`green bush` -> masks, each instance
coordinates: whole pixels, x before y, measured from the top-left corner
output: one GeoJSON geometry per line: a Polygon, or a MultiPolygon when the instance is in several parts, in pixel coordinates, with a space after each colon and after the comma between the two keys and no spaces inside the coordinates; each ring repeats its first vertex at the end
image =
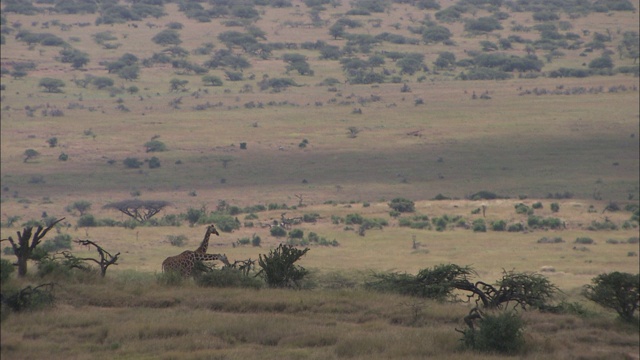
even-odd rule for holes
{"type": "Polygon", "coordinates": [[[34,310],[53,305],[55,299],[52,290],[53,284],[44,284],[35,287],[29,286],[17,291],[6,294],[3,303],[7,305],[12,310],[17,312],[27,310],[34,310]]]}
{"type": "Polygon", "coordinates": [[[184,235],[168,235],[167,238],[169,242],[172,246],[180,247],[184,246],[188,238],[184,235]]]}
{"type": "Polygon", "coordinates": [[[403,198],[394,198],[388,205],[389,207],[394,210],[402,213],[403,212],[414,212],[415,210],[415,204],[413,201],[403,198]]]}
{"type": "Polygon", "coordinates": [[[554,202],[550,204],[550,209],[551,207],[552,212],[559,212],[560,207],[559,204],[554,202]]]}
{"type": "Polygon", "coordinates": [[[345,218],[345,224],[350,225],[358,224],[363,224],[364,220],[364,218],[362,215],[355,213],[353,214],[347,214],[345,218]]]}
{"type": "Polygon", "coordinates": [[[543,208],[543,204],[540,202],[536,202],[532,204],[532,208],[535,209],[541,209],[543,208]]]}
{"type": "Polygon", "coordinates": [[[473,221],[472,226],[472,230],[475,232],[486,232],[486,225],[484,219],[477,219],[473,221]]]}
{"type": "Polygon", "coordinates": [[[123,163],[126,168],[133,169],[138,169],[144,163],[142,162],[136,158],[132,157],[128,157],[123,160],[123,163]]]}
{"type": "Polygon", "coordinates": [[[146,152],[162,152],[167,150],[167,148],[165,144],[161,141],[157,140],[153,140],[146,142],[144,145],[146,152]]]}
{"type": "Polygon", "coordinates": [[[283,228],[279,226],[273,226],[272,228],[271,226],[270,232],[271,236],[278,237],[285,237],[287,234],[286,230],[283,228]]]}
{"type": "Polygon", "coordinates": [[[262,287],[263,283],[258,279],[253,276],[249,276],[240,270],[226,267],[219,270],[215,269],[206,272],[196,277],[196,285],[204,287],[217,287],[219,288],[232,287],[251,288],[258,289],[262,287]]]}
{"type": "Polygon", "coordinates": [[[503,220],[498,220],[491,223],[491,227],[493,231],[505,231],[506,229],[506,222],[503,220]]]}
{"type": "Polygon", "coordinates": [[[51,240],[47,240],[42,244],[41,248],[48,252],[54,252],[58,250],[67,249],[71,249],[71,245],[72,239],[70,235],[66,234],[59,234],[51,240]]]}
{"type": "Polygon", "coordinates": [[[525,343],[524,338],[524,321],[514,312],[505,311],[494,315],[489,313],[480,319],[479,324],[479,328],[464,330],[463,343],[466,348],[489,353],[495,352],[506,354],[513,354],[517,353],[523,349],[525,343]]]}
{"type": "Polygon", "coordinates": [[[288,237],[294,239],[300,239],[304,237],[304,233],[303,230],[299,229],[294,229],[289,232],[288,237]]]}
{"type": "Polygon", "coordinates": [[[515,205],[515,209],[517,214],[523,214],[532,215],[533,213],[533,209],[532,209],[528,206],[522,203],[520,203],[515,205]]]}
{"type": "Polygon", "coordinates": [[[77,226],[80,227],[95,227],[98,225],[96,220],[94,216],[90,214],[87,214],[80,217],[77,222],[77,226]]]}
{"type": "Polygon", "coordinates": [[[577,239],[576,237],[575,243],[580,244],[594,244],[594,240],[592,238],[586,237],[578,237],[577,239]]]}
{"type": "Polygon", "coordinates": [[[270,287],[299,287],[301,281],[309,272],[302,267],[294,264],[310,250],[308,249],[300,250],[288,245],[280,244],[277,248],[270,251],[268,255],[264,255],[260,254],[258,264],[262,269],[258,272],[265,280],[270,287]]]}
{"type": "Polygon", "coordinates": [[[515,224],[511,224],[507,227],[507,231],[510,232],[520,232],[524,231],[524,227],[523,224],[519,223],[513,223],[515,224]]]}
{"type": "Polygon", "coordinates": [[[15,271],[15,267],[13,266],[11,262],[5,259],[0,259],[0,284],[4,284],[10,278],[11,274],[15,271]]]}

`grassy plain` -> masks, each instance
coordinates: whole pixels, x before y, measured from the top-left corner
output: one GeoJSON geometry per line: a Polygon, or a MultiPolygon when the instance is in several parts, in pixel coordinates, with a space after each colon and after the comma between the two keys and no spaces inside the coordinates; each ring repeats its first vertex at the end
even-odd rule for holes
{"type": "MultiPolygon", "coordinates": [[[[586,230],[593,221],[622,224],[630,218],[630,212],[602,212],[609,202],[638,204],[639,191],[638,79],[628,75],[592,76],[585,78],[516,78],[504,81],[463,81],[454,79],[461,69],[402,76],[402,83],[355,85],[346,83],[338,61],[320,60],[316,50],[279,50],[269,59],[251,58],[254,80],[226,82],[223,87],[204,87],[199,76],[176,74],[169,64],[142,69],[140,79],[130,83],[108,74],[101,61],[114,61],[127,52],[144,59],[163,49],[149,40],[170,22],[182,22],[181,46],[190,51],[209,41],[222,48],[216,34],[230,30],[220,19],[200,24],[179,13],[175,4],[164,5],[170,16],[130,24],[94,25],[95,15],[40,14],[31,16],[3,13],[12,27],[57,34],[91,57],[84,71],[56,61],[58,47],[28,46],[7,35],[1,57],[3,67],[15,62],[35,61],[38,68],[19,80],[3,73],[1,136],[2,238],[13,236],[23,222],[43,216],[66,217],[70,226],[59,230],[75,239],[89,238],[122,255],[118,265],[109,269],[106,280],[58,280],[56,309],[13,314],[1,323],[2,359],[51,358],[179,358],[238,359],[257,354],[266,359],[399,358],[508,358],[504,356],[473,354],[459,350],[457,332],[469,307],[366,292],[359,287],[371,271],[399,270],[412,273],[442,263],[473,265],[482,281],[496,281],[503,269],[533,272],[550,265],[555,271],[545,273],[569,301],[578,301],[593,313],[590,317],[525,313],[527,349],[518,359],[628,359],[638,353],[637,331],[615,322],[613,314],[585,302],[579,290],[599,273],[611,271],[638,272],[638,245],[625,242],[638,234],[637,228],[602,231],[586,230]],[[63,210],[74,201],[87,200],[95,217],[125,220],[121,215],[100,208],[108,202],[130,198],[135,191],[144,199],[162,199],[173,204],[160,215],[185,213],[191,207],[213,210],[221,199],[238,206],[274,203],[296,206],[301,195],[305,206],[287,210],[287,218],[315,212],[321,215],[318,223],[299,226],[307,234],[311,231],[341,244],[337,247],[313,247],[300,263],[313,271],[314,290],[296,291],[199,288],[190,283],[170,288],[156,282],[162,260],[183,250],[169,245],[168,235],[186,235],[188,249],[198,246],[204,227],[76,228],[77,216],[63,210]],[[567,225],[563,230],[476,233],[459,227],[442,232],[404,228],[389,216],[386,201],[399,196],[416,201],[416,212],[430,216],[461,215],[470,223],[483,215],[470,213],[485,204],[487,221],[527,222],[514,211],[514,204],[541,201],[544,207],[535,215],[560,217],[567,225]],[[331,222],[331,217],[356,213],[390,220],[385,230],[369,230],[364,237],[331,222]],[[125,157],[149,158],[142,144],[157,136],[169,149],[155,154],[163,164],[160,168],[125,169],[121,162],[125,157]],[[77,87],[73,81],[88,75],[113,77],[117,87],[138,86],[138,94],[77,87]],[[306,54],[315,76],[286,75],[282,54],[292,52],[306,54]],[[292,77],[300,86],[277,93],[259,91],[256,82],[264,77],[292,77]],[[42,77],[61,78],[67,83],[63,93],[45,93],[36,85],[42,77]],[[97,45],[90,36],[109,29],[122,45],[109,51],[97,45]],[[604,90],[571,95],[526,95],[527,91],[579,88],[604,90]],[[464,197],[485,189],[511,198],[476,202],[464,197]],[[170,79],[188,79],[187,92],[169,92],[170,79]],[[54,19],[64,24],[91,23],[89,27],[42,27],[54,19]],[[341,80],[334,91],[317,84],[330,76],[341,80]],[[563,244],[537,244],[542,236],[564,238],[563,244]],[[23,152],[32,147],[42,155],[25,163],[23,152]],[[572,199],[546,199],[547,193],[573,193],[572,199]],[[595,245],[574,244],[576,237],[593,237],[595,245]],[[64,117],[42,116],[46,109],[61,109],[64,117]],[[560,213],[550,213],[550,202],[560,203],[560,213]],[[13,215],[21,218],[14,226],[4,224],[13,215]],[[46,140],[56,136],[59,146],[50,148],[46,140]],[[348,136],[350,126],[360,130],[355,139],[348,136]],[[473,99],[473,94],[489,94],[490,100],[473,99]],[[57,161],[61,151],[70,156],[68,162],[57,161]],[[431,201],[439,193],[454,200],[431,201]],[[180,97],[178,109],[168,104],[180,97]],[[222,104],[196,111],[204,104],[222,104]],[[412,92],[399,91],[406,82],[412,92]],[[28,117],[26,107],[37,109],[28,117]]],[[[298,0],[295,8],[267,8],[255,25],[265,31],[270,42],[322,41],[343,47],[346,41],[330,37],[327,26],[350,8],[347,1],[322,13],[327,27],[291,26],[286,22],[309,22],[308,8],[298,0]]],[[[422,52],[430,68],[441,51],[452,51],[461,60],[483,40],[512,35],[511,24],[534,25],[530,12],[512,13],[503,30],[484,36],[466,34],[461,23],[449,23],[456,46],[384,44],[373,50],[422,52]]],[[[245,227],[212,240],[210,252],[225,253],[232,259],[256,258],[281,242],[259,227],[245,227]],[[262,239],[262,247],[233,246],[236,240],[257,233],[262,239]]],[[[637,13],[611,11],[570,19],[574,32],[613,33],[612,50],[624,31],[638,31],[637,13]]],[[[417,12],[412,6],[394,4],[390,10],[363,19],[381,19],[382,29],[367,25],[352,32],[376,34],[387,31],[414,37],[406,28],[432,11],[417,12]]],[[[600,54],[581,56],[578,48],[544,66],[545,73],[560,67],[581,67],[600,54]]],[[[278,220],[283,210],[258,212],[260,222],[278,220]]],[[[15,286],[39,282],[32,267],[28,281],[15,280],[15,286]]],[[[614,57],[616,66],[633,65],[633,59],[614,57]]],[[[526,55],[524,44],[515,44],[511,54],[526,55]]],[[[191,54],[188,59],[202,64],[209,56],[191,54]]],[[[74,247],[74,254],[93,255],[85,249],[74,247]]],[[[516,34],[535,40],[536,31],[516,34]]],[[[225,77],[220,69],[209,73],[225,77]]]]}

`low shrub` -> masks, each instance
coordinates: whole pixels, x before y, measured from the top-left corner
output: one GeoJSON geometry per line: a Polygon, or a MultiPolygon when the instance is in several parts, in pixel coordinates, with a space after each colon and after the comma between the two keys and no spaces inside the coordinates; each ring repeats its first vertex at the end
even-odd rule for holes
{"type": "Polygon", "coordinates": [[[514,312],[505,311],[497,314],[486,314],[479,322],[479,327],[476,329],[469,329],[463,332],[463,337],[462,341],[465,348],[491,353],[495,352],[506,354],[513,354],[517,353],[523,349],[525,343],[524,338],[524,321],[514,312]]]}
{"type": "Polygon", "coordinates": [[[555,237],[551,238],[543,237],[538,240],[537,239],[537,243],[542,244],[549,244],[558,243],[562,243],[565,241],[560,237],[555,237]]]}
{"type": "Polygon", "coordinates": [[[587,244],[593,244],[595,243],[593,239],[588,237],[578,237],[577,239],[576,237],[575,243],[580,244],[586,245],[587,244]]]}
{"type": "Polygon", "coordinates": [[[189,239],[184,235],[168,235],[167,238],[169,242],[172,246],[180,247],[184,246],[186,242],[189,239]]]}
{"type": "Polygon", "coordinates": [[[237,287],[258,289],[263,286],[263,282],[253,276],[246,275],[240,270],[225,267],[219,270],[215,269],[204,273],[196,277],[196,285],[204,287],[237,287]]]}

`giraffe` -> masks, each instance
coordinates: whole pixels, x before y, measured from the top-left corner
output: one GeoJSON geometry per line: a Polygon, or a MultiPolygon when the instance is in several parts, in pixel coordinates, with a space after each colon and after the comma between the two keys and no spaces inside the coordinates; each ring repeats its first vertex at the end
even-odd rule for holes
{"type": "Polygon", "coordinates": [[[225,254],[212,254],[200,253],[188,250],[178,255],[169,257],[162,262],[163,273],[172,271],[179,272],[183,277],[190,277],[197,261],[208,261],[219,260],[227,266],[231,266],[225,254]]]}
{"type": "Polygon", "coordinates": [[[201,244],[195,251],[195,252],[202,253],[206,253],[207,251],[211,234],[214,234],[218,236],[220,235],[214,225],[215,224],[212,224],[208,226],[206,231],[205,236],[201,244]]]}
{"type": "Polygon", "coordinates": [[[199,247],[194,251],[187,250],[178,255],[169,257],[163,261],[162,266],[163,272],[175,271],[186,277],[190,276],[197,261],[206,261],[219,260],[227,266],[231,266],[225,254],[207,254],[206,251],[207,251],[211,234],[215,234],[219,236],[220,235],[213,224],[208,226],[203,240],[199,247]]]}

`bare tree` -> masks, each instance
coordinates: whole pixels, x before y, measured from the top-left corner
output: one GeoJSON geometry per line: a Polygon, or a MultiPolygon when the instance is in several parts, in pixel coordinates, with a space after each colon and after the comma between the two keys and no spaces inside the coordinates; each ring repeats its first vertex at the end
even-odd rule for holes
{"type": "Polygon", "coordinates": [[[39,245],[46,234],[58,223],[66,218],[61,218],[52,223],[45,228],[43,225],[39,225],[33,234],[33,226],[24,227],[22,232],[17,231],[18,238],[17,243],[11,236],[7,239],[3,239],[2,241],[8,240],[11,244],[15,255],[18,259],[17,263],[18,267],[18,276],[23,277],[27,274],[27,267],[28,261],[31,257],[35,248],[39,245]]]}
{"type": "Polygon", "coordinates": [[[160,200],[148,200],[132,199],[130,200],[126,200],[110,203],[103,206],[104,209],[115,209],[136,220],[142,223],[148,220],[170,204],[169,202],[160,200]]]}
{"type": "Polygon", "coordinates": [[[117,261],[120,254],[120,252],[112,256],[110,253],[94,242],[90,240],[76,240],[75,242],[81,245],[88,246],[94,246],[98,252],[100,256],[100,260],[92,258],[78,258],[79,260],[86,261],[92,261],[96,263],[100,266],[101,272],[101,276],[105,278],[107,268],[113,264],[117,265],[117,261]]]}

